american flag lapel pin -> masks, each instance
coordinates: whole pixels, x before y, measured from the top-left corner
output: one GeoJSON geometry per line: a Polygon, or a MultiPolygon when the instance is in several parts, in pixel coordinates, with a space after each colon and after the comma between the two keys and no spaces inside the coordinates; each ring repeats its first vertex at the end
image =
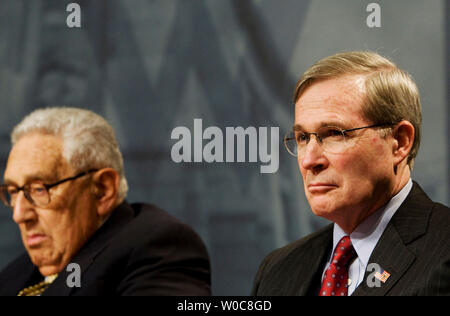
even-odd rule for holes
{"type": "Polygon", "coordinates": [[[380,269],[379,271],[375,273],[375,277],[382,282],[385,283],[390,276],[390,273],[381,268],[380,269]]]}

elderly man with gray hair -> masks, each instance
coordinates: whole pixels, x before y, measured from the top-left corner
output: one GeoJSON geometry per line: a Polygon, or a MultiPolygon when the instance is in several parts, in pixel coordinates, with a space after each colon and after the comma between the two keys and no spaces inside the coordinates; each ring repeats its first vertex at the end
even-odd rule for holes
{"type": "Polygon", "coordinates": [[[15,127],[11,136],[12,147],[4,174],[4,184],[0,186],[0,198],[12,211],[12,217],[19,227],[26,252],[3,270],[0,274],[0,295],[40,296],[46,295],[210,295],[210,266],[208,253],[199,236],[189,227],[155,206],[142,204],[128,204],[125,200],[128,189],[123,167],[123,160],[112,127],[100,116],[90,111],[76,108],[49,108],[34,111],[15,127]]]}

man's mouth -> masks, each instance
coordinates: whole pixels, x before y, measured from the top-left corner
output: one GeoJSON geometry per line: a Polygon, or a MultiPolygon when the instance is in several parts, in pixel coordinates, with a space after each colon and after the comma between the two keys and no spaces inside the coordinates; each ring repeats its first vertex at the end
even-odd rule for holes
{"type": "Polygon", "coordinates": [[[47,239],[47,236],[45,234],[37,233],[30,233],[32,234],[27,234],[26,242],[28,247],[34,247],[38,246],[47,239]]]}
{"type": "Polygon", "coordinates": [[[326,183],[318,182],[316,183],[312,183],[308,185],[308,191],[313,194],[316,193],[325,193],[338,187],[335,185],[330,183],[326,183]]]}

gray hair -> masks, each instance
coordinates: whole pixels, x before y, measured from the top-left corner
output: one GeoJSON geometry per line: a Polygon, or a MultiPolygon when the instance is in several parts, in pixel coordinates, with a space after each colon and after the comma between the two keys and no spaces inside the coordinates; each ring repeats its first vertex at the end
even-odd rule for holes
{"type": "Polygon", "coordinates": [[[68,162],[72,168],[79,172],[95,169],[107,168],[111,168],[118,172],[120,179],[118,194],[119,201],[125,199],[128,191],[128,186],[124,171],[123,162],[123,158],[118,145],[113,128],[104,118],[90,111],[78,108],[62,107],[54,107],[52,108],[40,109],[36,110],[24,118],[14,129],[11,135],[11,141],[13,146],[17,143],[20,138],[31,133],[38,132],[58,136],[62,138],[63,142],[63,156],[68,162]]]}

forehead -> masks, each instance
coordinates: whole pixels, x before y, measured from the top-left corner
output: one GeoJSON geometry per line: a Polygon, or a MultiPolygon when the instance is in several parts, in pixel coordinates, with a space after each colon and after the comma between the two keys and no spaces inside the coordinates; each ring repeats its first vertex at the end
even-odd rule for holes
{"type": "Polygon", "coordinates": [[[321,81],[314,83],[306,89],[298,100],[295,106],[295,125],[307,128],[317,128],[324,125],[352,126],[366,121],[363,117],[361,108],[364,100],[365,91],[364,88],[364,77],[353,75],[351,76],[345,76],[321,81]]]}
{"type": "Polygon", "coordinates": [[[61,138],[55,136],[38,133],[33,134],[26,135],[19,139],[12,149],[9,156],[4,176],[5,183],[12,183],[20,186],[30,181],[37,180],[49,181],[56,180],[62,175],[69,166],[63,157],[63,142],[61,138]]]}

